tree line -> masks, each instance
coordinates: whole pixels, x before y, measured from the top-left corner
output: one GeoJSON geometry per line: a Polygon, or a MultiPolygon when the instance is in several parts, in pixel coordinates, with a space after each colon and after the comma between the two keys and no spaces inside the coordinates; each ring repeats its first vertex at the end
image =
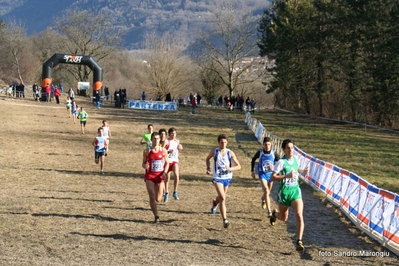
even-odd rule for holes
{"type": "Polygon", "coordinates": [[[399,5],[397,0],[345,0],[341,1],[327,0],[276,0],[264,13],[259,25],[259,42],[260,54],[273,60],[273,64],[268,70],[273,79],[267,86],[267,93],[275,92],[276,104],[283,108],[309,114],[365,123],[392,128],[399,128],[399,5]]]}
{"type": "MultiPolygon", "coordinates": [[[[16,83],[33,84],[34,82],[41,83],[42,64],[55,53],[92,56],[104,69],[104,86],[108,87],[111,93],[115,90],[126,89],[129,99],[140,98],[142,91],[146,92],[149,99],[164,99],[169,94],[176,98],[185,97],[192,93],[199,93],[211,104],[215,104],[217,98],[221,95],[230,97],[234,94],[239,94],[243,97],[256,97],[258,102],[267,97],[261,83],[262,71],[258,71],[254,78],[248,74],[251,64],[241,65],[241,61],[248,57],[253,57],[258,55],[256,30],[260,15],[252,16],[249,10],[241,10],[228,3],[222,6],[217,6],[213,9],[208,27],[197,33],[197,38],[189,44],[180,37],[168,32],[160,35],[149,31],[143,40],[141,49],[130,51],[123,49],[122,37],[127,32],[122,28],[114,27],[114,18],[105,12],[92,12],[88,10],[70,10],[62,16],[55,18],[53,24],[44,31],[28,37],[24,25],[18,21],[0,21],[0,55],[2,59],[0,66],[0,78],[7,84],[16,83]]],[[[78,81],[91,81],[92,73],[89,67],[82,65],[59,64],[51,70],[54,84],[62,83],[65,88],[75,87],[78,81]]]]}

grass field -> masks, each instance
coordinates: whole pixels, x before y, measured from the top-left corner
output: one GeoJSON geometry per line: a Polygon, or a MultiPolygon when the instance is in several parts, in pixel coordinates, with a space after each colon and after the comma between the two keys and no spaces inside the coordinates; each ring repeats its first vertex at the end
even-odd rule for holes
{"type": "MultiPolygon", "coordinates": [[[[162,112],[112,108],[108,105],[96,110],[85,98],[77,98],[78,105],[86,107],[89,116],[85,135],[80,134],[80,127],[69,118],[65,108],[54,103],[36,103],[29,99],[6,99],[0,96],[0,110],[4,118],[0,129],[2,150],[0,157],[1,204],[0,209],[0,265],[260,265],[396,265],[399,259],[390,252],[390,257],[374,257],[344,256],[338,252],[381,251],[385,249],[362,233],[323,198],[306,185],[302,185],[305,208],[305,254],[295,252],[295,220],[291,213],[287,223],[278,222],[273,228],[260,206],[261,191],[257,179],[250,178],[250,160],[260,146],[244,122],[244,114],[223,109],[199,108],[197,114],[189,115],[191,108],[182,108],[177,112],[162,112]],[[180,155],[181,177],[179,192],[180,200],[159,204],[161,223],[154,225],[143,178],[141,165],[142,147],[139,142],[149,123],[154,124],[156,130],[173,126],[177,128],[177,136],[184,148],[180,155]],[[229,135],[229,147],[234,150],[242,166],[242,170],[236,172],[227,196],[227,209],[231,227],[224,230],[219,212],[215,215],[210,215],[210,203],[216,192],[205,172],[205,159],[210,150],[218,145],[216,139],[221,132],[229,135]],[[106,158],[105,175],[99,175],[99,166],[95,164],[91,142],[102,119],[108,119],[112,134],[109,154],[106,158]]],[[[388,154],[394,157],[399,137],[382,131],[366,130],[343,124],[339,125],[286,114],[267,111],[256,115],[267,129],[282,138],[291,137],[301,149],[312,155],[338,165],[389,188],[397,188],[395,158],[386,159],[388,154]],[[339,137],[339,133],[348,134],[346,138],[339,137]],[[377,143],[378,149],[370,144],[377,143]]]]}
{"type": "Polygon", "coordinates": [[[266,111],[253,116],[260,121],[266,128],[269,132],[282,138],[289,138],[293,140],[297,146],[305,152],[317,158],[334,164],[349,171],[357,174],[364,179],[380,187],[399,194],[399,133],[369,128],[347,123],[330,121],[276,111],[266,111]]]}

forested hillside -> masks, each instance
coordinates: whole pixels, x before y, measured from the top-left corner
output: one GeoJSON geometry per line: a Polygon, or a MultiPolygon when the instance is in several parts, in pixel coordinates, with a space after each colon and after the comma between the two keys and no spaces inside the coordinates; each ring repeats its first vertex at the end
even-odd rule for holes
{"type": "MultiPolygon", "coordinates": [[[[89,10],[93,12],[105,11],[115,19],[114,27],[124,31],[124,42],[123,46],[129,49],[139,48],[145,33],[152,32],[161,33],[169,31],[190,42],[195,36],[199,29],[203,29],[207,27],[210,17],[209,11],[214,9],[214,6],[226,1],[218,0],[209,1],[207,0],[107,0],[103,1],[87,0],[76,0],[48,1],[44,5],[42,0],[4,0],[0,2],[0,17],[6,21],[14,19],[21,21],[26,27],[28,34],[39,33],[52,26],[55,17],[59,17],[69,9],[85,10],[89,10]]],[[[244,9],[253,10],[254,16],[260,16],[265,8],[267,8],[269,1],[261,0],[238,1],[236,0],[227,2],[234,5],[240,9],[244,9]]]]}

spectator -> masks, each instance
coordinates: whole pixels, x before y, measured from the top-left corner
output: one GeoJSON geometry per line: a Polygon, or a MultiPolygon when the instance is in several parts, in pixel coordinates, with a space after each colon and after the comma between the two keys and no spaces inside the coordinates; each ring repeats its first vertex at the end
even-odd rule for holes
{"type": "Polygon", "coordinates": [[[120,107],[120,99],[118,90],[115,90],[114,95],[115,106],[116,108],[120,107]]]}
{"type": "Polygon", "coordinates": [[[95,93],[95,98],[94,96],[95,103],[97,108],[100,108],[101,102],[101,98],[98,90],[96,90],[95,93]]]}
{"type": "Polygon", "coordinates": [[[201,105],[202,104],[201,100],[202,102],[202,98],[198,92],[196,99],[197,99],[197,105],[201,105]]]}
{"type": "Polygon", "coordinates": [[[192,114],[195,114],[195,110],[197,106],[197,102],[195,96],[192,96],[191,100],[192,110],[192,114]]]}
{"type": "Polygon", "coordinates": [[[61,94],[61,93],[57,86],[55,86],[54,94],[55,100],[56,98],[56,103],[59,104],[60,104],[60,102],[59,98],[61,94]]]}
{"type": "Polygon", "coordinates": [[[20,97],[26,98],[25,97],[24,89],[25,87],[23,83],[20,83],[20,97]]]}
{"type": "Polygon", "coordinates": [[[120,89],[119,91],[120,97],[120,106],[118,107],[123,108],[124,108],[125,103],[126,99],[125,90],[120,89]]]}
{"type": "Polygon", "coordinates": [[[171,96],[170,92],[166,94],[165,101],[166,101],[170,102],[171,100],[171,96]]]}
{"type": "Polygon", "coordinates": [[[241,110],[240,102],[241,100],[240,94],[238,94],[236,98],[236,108],[239,110],[241,110]]]}
{"type": "Polygon", "coordinates": [[[124,89],[122,90],[124,95],[124,99],[123,104],[125,105],[127,102],[127,96],[128,98],[126,89],[124,89]]]}
{"type": "Polygon", "coordinates": [[[239,104],[239,109],[242,110],[243,110],[244,100],[244,98],[242,97],[240,97],[239,104]]]}
{"type": "Polygon", "coordinates": [[[246,110],[249,111],[250,111],[251,101],[249,97],[248,96],[245,102],[246,106],[246,110]]]}
{"type": "Polygon", "coordinates": [[[105,87],[105,98],[108,102],[109,98],[109,94],[110,96],[109,92],[109,88],[107,87],[105,87]]]}
{"type": "Polygon", "coordinates": [[[13,89],[12,85],[10,85],[7,91],[7,98],[8,96],[13,97],[13,89]]]}
{"type": "Polygon", "coordinates": [[[185,107],[184,98],[185,97],[180,97],[178,100],[179,108],[180,106],[185,107]]]}
{"type": "Polygon", "coordinates": [[[15,86],[15,97],[20,97],[20,85],[19,84],[15,86]]]}
{"type": "Polygon", "coordinates": [[[12,94],[14,98],[16,95],[16,85],[15,84],[11,84],[10,86],[12,89],[12,94]]]}
{"type": "Polygon", "coordinates": [[[146,98],[146,94],[143,90],[141,97],[142,100],[144,101],[146,98]]]}
{"type": "Polygon", "coordinates": [[[229,111],[232,110],[231,101],[230,97],[228,97],[227,100],[227,107],[229,111]]]}
{"type": "Polygon", "coordinates": [[[51,85],[51,98],[54,99],[55,86],[52,84],[51,85]]]}
{"type": "Polygon", "coordinates": [[[253,115],[255,111],[256,101],[254,99],[253,97],[250,103],[251,107],[251,111],[253,115]]]}
{"type": "Polygon", "coordinates": [[[51,87],[49,83],[48,82],[45,88],[46,98],[46,102],[50,102],[49,101],[51,102],[51,96],[50,98],[51,94],[51,87]]]}
{"type": "Polygon", "coordinates": [[[32,94],[34,99],[36,100],[36,90],[38,90],[38,86],[36,82],[35,82],[33,86],[32,87],[32,94]]]}
{"type": "Polygon", "coordinates": [[[231,97],[231,110],[234,110],[236,102],[236,98],[233,94],[231,97]]]}

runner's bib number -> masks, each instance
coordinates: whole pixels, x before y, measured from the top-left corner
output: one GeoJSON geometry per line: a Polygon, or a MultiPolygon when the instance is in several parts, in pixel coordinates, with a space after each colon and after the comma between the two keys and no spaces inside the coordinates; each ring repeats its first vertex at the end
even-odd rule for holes
{"type": "Polygon", "coordinates": [[[271,163],[272,165],[272,162],[268,160],[264,161],[262,163],[262,168],[263,172],[267,172],[271,170],[270,165],[271,163]]]}
{"type": "Polygon", "coordinates": [[[151,172],[162,172],[164,169],[164,164],[163,160],[154,160],[153,159],[152,164],[151,172]]]}
{"type": "Polygon", "coordinates": [[[285,186],[290,187],[292,186],[296,186],[298,183],[298,172],[294,171],[292,172],[293,176],[292,178],[286,178],[285,186]]]}
{"type": "Polygon", "coordinates": [[[227,178],[229,173],[231,172],[229,171],[224,167],[222,168],[223,167],[218,167],[217,172],[218,177],[221,178],[227,178]]]}

